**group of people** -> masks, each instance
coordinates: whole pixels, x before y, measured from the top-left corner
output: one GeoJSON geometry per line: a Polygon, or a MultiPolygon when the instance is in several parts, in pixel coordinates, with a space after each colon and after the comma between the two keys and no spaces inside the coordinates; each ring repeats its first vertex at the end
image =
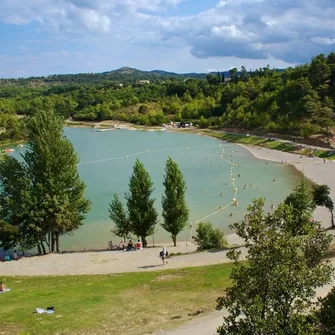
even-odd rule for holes
{"type": "Polygon", "coordinates": [[[13,256],[8,255],[3,257],[4,258],[0,258],[0,262],[15,260],[16,261],[20,259],[16,250],[15,249],[12,255],[13,256]]]}
{"type": "Polygon", "coordinates": [[[129,240],[127,247],[124,241],[122,241],[120,242],[120,246],[119,244],[120,249],[128,251],[137,250],[142,250],[142,244],[139,239],[135,245],[132,241],[133,240],[129,240]]]}
{"type": "MultiPolygon", "coordinates": [[[[123,241],[121,241],[119,245],[119,249],[130,252],[128,251],[142,250],[142,244],[139,239],[135,245],[132,241],[133,240],[129,240],[128,244],[126,245],[127,244],[123,241]]],[[[169,254],[165,246],[164,246],[160,253],[159,252],[159,257],[162,259],[163,265],[167,264],[166,258],[167,258],[169,254]]]]}

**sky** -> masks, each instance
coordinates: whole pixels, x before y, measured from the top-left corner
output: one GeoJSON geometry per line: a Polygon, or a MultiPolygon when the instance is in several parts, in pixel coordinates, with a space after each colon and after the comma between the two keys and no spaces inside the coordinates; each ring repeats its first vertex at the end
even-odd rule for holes
{"type": "Polygon", "coordinates": [[[0,0],[0,77],[9,78],[36,76],[66,73],[85,73],[109,71],[125,66],[146,70],[160,69],[179,73],[221,71],[244,65],[248,70],[266,66],[282,68],[308,62],[315,55],[335,51],[335,0],[0,0]]]}

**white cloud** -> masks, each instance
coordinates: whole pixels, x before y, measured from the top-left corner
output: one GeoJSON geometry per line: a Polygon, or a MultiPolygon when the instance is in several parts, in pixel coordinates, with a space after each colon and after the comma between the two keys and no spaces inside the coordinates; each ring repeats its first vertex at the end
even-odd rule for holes
{"type": "Polygon", "coordinates": [[[311,38],[311,41],[319,45],[331,45],[335,44],[335,38],[319,37],[315,37],[311,38]]]}
{"type": "Polygon", "coordinates": [[[191,53],[197,57],[219,57],[236,56],[242,58],[265,58],[272,57],[284,60],[291,63],[308,61],[312,55],[322,52],[327,53],[331,51],[335,34],[335,25],[333,24],[335,15],[335,4],[333,0],[308,0],[303,1],[299,0],[221,0],[215,8],[192,17],[182,18],[165,19],[162,24],[163,33],[166,38],[177,36],[182,37],[187,44],[191,46],[191,53]],[[193,34],[196,29],[197,34],[193,34]]]}
{"type": "MultiPolygon", "coordinates": [[[[187,1],[189,6],[194,2],[202,0],[0,0],[0,21],[16,25],[26,25],[34,22],[38,24],[39,29],[48,33],[50,41],[58,40],[59,45],[51,50],[58,55],[58,49],[63,49],[60,40],[64,39],[82,43],[82,50],[89,50],[90,54],[89,58],[106,65],[106,70],[120,65],[136,66],[156,64],[155,68],[165,65],[168,70],[173,70],[171,64],[177,69],[186,67],[190,70],[196,70],[195,63],[204,71],[209,68],[228,68],[236,64],[245,65],[251,69],[269,63],[278,67],[307,61],[313,56],[321,52],[328,53],[334,49],[335,39],[335,0],[217,0],[217,4],[210,9],[194,15],[181,14],[172,18],[166,9],[187,1]],[[116,62],[111,64],[111,54],[116,62]],[[120,54],[119,49],[128,51],[120,54]],[[100,55],[95,57],[94,52],[100,55]]],[[[30,63],[44,61],[57,72],[69,71],[56,59],[59,70],[46,61],[45,53],[38,54],[38,48],[43,51],[43,44],[37,44],[35,55],[29,54],[30,63]]],[[[80,53],[69,51],[68,62],[79,61],[70,68],[77,68],[78,63],[84,65],[80,53]]],[[[89,65],[87,70],[105,70],[89,65]]],[[[51,73],[46,67],[43,73],[51,73]]],[[[9,56],[5,61],[12,63],[9,56]]],[[[34,73],[39,70],[31,68],[34,73]]],[[[84,67],[79,71],[85,71],[84,67]]]]}

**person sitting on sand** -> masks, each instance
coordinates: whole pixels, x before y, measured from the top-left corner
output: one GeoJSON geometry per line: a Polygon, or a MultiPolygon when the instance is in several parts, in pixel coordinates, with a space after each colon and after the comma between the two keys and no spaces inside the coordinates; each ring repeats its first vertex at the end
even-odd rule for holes
{"type": "Polygon", "coordinates": [[[121,241],[119,246],[120,248],[120,249],[124,250],[125,248],[125,242],[123,241],[121,241]]]}
{"type": "Polygon", "coordinates": [[[127,251],[131,251],[134,247],[133,242],[130,240],[129,240],[127,248],[127,251]]]}
{"type": "Polygon", "coordinates": [[[136,250],[142,250],[142,244],[139,239],[136,244],[136,250]]]}
{"type": "Polygon", "coordinates": [[[13,254],[12,258],[13,256],[13,260],[18,260],[19,258],[16,250],[14,250],[13,254]]]}

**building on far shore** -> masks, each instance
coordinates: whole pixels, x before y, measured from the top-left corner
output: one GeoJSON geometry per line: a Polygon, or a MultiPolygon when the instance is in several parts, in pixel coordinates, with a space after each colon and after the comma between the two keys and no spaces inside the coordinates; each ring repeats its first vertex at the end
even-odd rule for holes
{"type": "Polygon", "coordinates": [[[193,124],[192,122],[180,122],[178,126],[180,128],[188,128],[194,125],[193,124]]]}
{"type": "Polygon", "coordinates": [[[144,85],[150,84],[150,81],[148,80],[140,80],[136,82],[139,84],[144,85]]]}

